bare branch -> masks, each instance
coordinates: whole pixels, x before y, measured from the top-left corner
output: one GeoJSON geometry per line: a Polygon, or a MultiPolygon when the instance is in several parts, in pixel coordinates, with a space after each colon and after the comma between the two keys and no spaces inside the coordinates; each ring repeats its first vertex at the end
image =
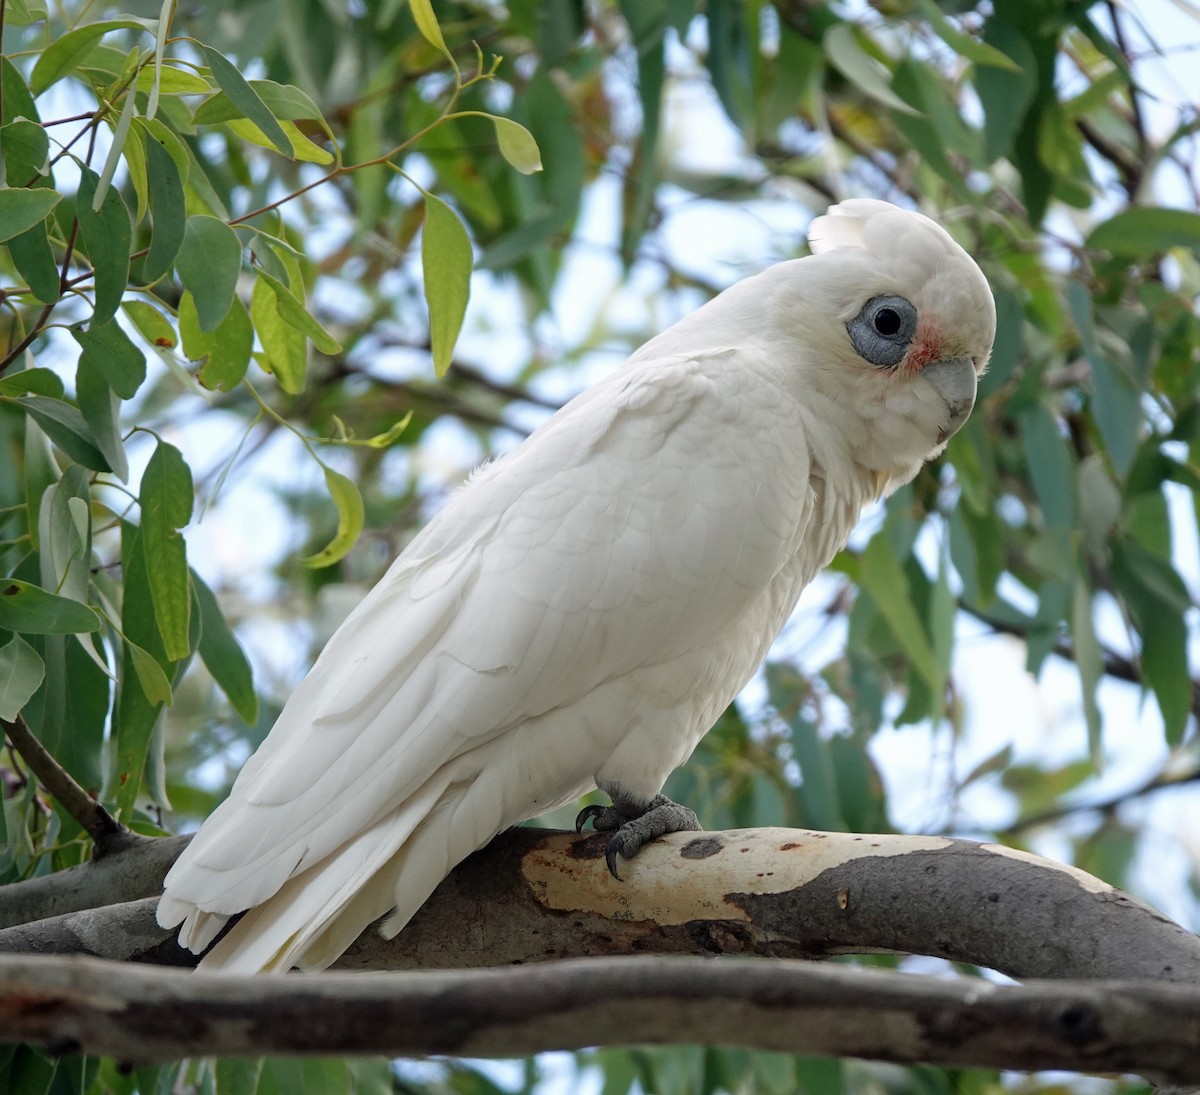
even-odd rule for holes
{"type": "MultiPolygon", "coordinates": [[[[605,837],[527,828],[509,830],[455,869],[397,939],[386,941],[373,929],[366,930],[338,963],[343,969],[425,969],[515,964],[589,956],[642,954],[741,955],[799,958],[870,952],[931,955],[987,967],[1021,978],[1143,978],[1200,983],[1200,942],[1183,928],[1127,895],[1078,870],[1009,849],[940,837],[864,836],[778,828],[678,834],[657,841],[624,866],[625,881],[613,880],[604,863],[605,837]]],[[[154,922],[154,899],[55,918],[0,932],[0,952],[73,954],[162,963],[192,962],[154,922]]]]}
{"type": "Polygon", "coordinates": [[[588,959],[499,970],[320,975],[279,978],[150,970],[84,958],[0,958],[0,1008],[7,1038],[46,1045],[53,1051],[110,1055],[136,1064],[195,1056],[338,1055],[348,1054],[509,1056],[598,1045],[705,1043],[791,1052],[984,1067],[1132,1072],[1179,1081],[1200,1081],[1200,989],[1143,982],[1007,986],[974,979],[950,980],[785,961],[660,958],[588,959]]]}
{"type": "Polygon", "coordinates": [[[124,903],[147,897],[157,898],[166,872],[190,840],[190,835],[158,839],[140,839],[126,847],[80,866],[0,887],[0,929],[62,916],[71,913],[124,903]]]}
{"type": "Polygon", "coordinates": [[[18,715],[14,721],[0,720],[4,732],[11,744],[43,786],[79,825],[89,834],[95,845],[95,854],[98,858],[143,840],[114,818],[103,805],[90,796],[45,748],[29,728],[22,716],[18,715]]]}

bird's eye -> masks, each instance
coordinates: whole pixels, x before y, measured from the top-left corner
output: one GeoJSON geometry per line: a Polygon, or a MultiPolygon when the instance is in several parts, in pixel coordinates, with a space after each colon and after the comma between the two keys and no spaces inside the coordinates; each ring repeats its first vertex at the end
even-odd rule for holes
{"type": "Polygon", "coordinates": [[[882,295],[871,299],[847,325],[847,330],[856,351],[869,363],[883,367],[896,366],[904,357],[917,328],[917,311],[907,299],[894,295],[882,295]]]}

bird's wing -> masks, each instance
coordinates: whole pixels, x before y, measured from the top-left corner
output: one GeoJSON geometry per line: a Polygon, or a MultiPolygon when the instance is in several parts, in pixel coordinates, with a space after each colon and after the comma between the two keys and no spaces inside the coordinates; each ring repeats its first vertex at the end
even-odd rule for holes
{"type": "MultiPolygon", "coordinates": [[[[799,533],[795,519],[807,503],[808,467],[798,423],[773,391],[763,391],[732,353],[644,362],[620,371],[573,402],[508,457],[478,473],[413,543],[336,633],[222,803],[169,874],[159,919],[169,926],[200,910],[223,916],[250,908],[372,826],[386,823],[392,840],[404,842],[447,788],[475,776],[467,755],[525,721],[578,704],[600,686],[639,668],[670,660],[732,625],[754,590],[764,587],[782,567],[799,533]],[[792,461],[785,473],[763,464],[776,459],[792,461]],[[405,813],[407,802],[426,804],[405,813]]],[[[562,772],[558,796],[578,792],[613,745],[593,739],[577,743],[579,771],[562,772]]],[[[546,809],[548,802],[505,802],[494,830],[546,809]]],[[[547,764],[513,750],[500,761],[520,787],[522,765],[547,764]]]]}

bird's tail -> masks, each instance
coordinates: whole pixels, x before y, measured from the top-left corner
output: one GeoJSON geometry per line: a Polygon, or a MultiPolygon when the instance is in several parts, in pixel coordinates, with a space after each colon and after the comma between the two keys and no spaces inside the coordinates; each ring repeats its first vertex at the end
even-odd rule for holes
{"type": "MultiPolygon", "coordinates": [[[[286,972],[289,968],[322,969],[333,963],[371,923],[393,910],[382,929],[385,938],[395,937],[454,866],[493,836],[500,826],[498,802],[486,792],[487,778],[443,785],[435,792],[429,787],[325,858],[287,881],[271,898],[249,910],[201,961],[200,968],[236,972],[286,972]]],[[[224,918],[196,911],[197,922],[216,919],[209,938],[216,934],[224,918]]]]}

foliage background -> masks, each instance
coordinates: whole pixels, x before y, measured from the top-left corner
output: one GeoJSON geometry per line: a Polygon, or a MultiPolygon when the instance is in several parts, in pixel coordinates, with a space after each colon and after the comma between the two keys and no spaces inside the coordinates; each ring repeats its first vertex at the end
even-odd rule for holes
{"type": "MultiPolygon", "coordinates": [[[[4,2],[0,287],[6,353],[0,398],[0,554],[0,716],[21,716],[79,781],[144,833],[193,826],[214,806],[331,629],[474,462],[509,447],[566,398],[738,276],[801,253],[808,218],[842,196],[876,195],[935,214],[981,262],[996,294],[1001,328],[976,412],[943,458],[871,515],[781,639],[766,670],[667,787],[712,826],[786,824],[828,829],[942,831],[1047,851],[1140,894],[1196,928],[1196,748],[1200,450],[1196,108],[1171,75],[1194,63],[1200,16],[1188,2],[736,0],[515,0],[508,4],[277,0],[188,8],[4,2]],[[453,349],[473,258],[465,329],[453,349]],[[533,133],[543,170],[517,128],[533,133]]],[[[971,1092],[1068,1089],[1072,1082],[696,1049],[593,1053],[512,1067],[329,1062],[207,1063],[122,1075],[110,1062],[52,1061],[24,1047],[0,1053],[1,1086],[13,1091],[538,1090],[971,1092]]],[[[7,754],[0,884],[82,862],[90,842],[7,754]]],[[[1108,1079],[1087,1090],[1137,1090],[1139,1084],[1108,1079]]]]}

